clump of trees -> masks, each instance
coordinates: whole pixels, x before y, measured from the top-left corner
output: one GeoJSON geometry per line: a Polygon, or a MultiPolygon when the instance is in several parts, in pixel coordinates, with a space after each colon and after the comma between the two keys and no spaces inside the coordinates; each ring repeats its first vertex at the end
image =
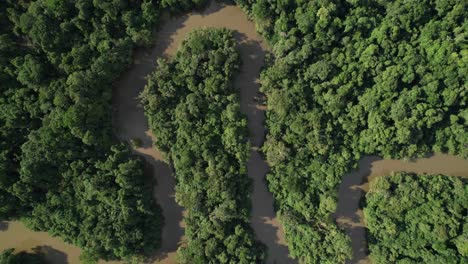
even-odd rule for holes
{"type": "Polygon", "coordinates": [[[35,230],[46,231],[82,248],[88,260],[105,259],[129,259],[152,251],[159,246],[162,217],[152,198],[151,183],[143,176],[143,164],[123,145],[116,142],[111,129],[111,104],[112,84],[129,63],[135,46],[148,44],[152,37],[151,32],[159,17],[160,3],[152,0],[132,1],[48,0],[24,1],[5,0],[0,2],[0,151],[0,219],[21,219],[35,230]]]}
{"type": "Polygon", "coordinates": [[[273,55],[261,77],[262,89],[268,100],[266,124],[268,131],[263,151],[272,168],[267,178],[284,225],[291,254],[305,263],[341,263],[351,255],[349,241],[337,227],[330,215],[335,211],[338,185],[343,175],[357,165],[357,161],[364,155],[371,154],[395,158],[418,157],[433,151],[468,156],[468,131],[466,46],[464,41],[467,3],[460,1],[400,1],[337,1],[333,0],[303,1],[237,0],[254,19],[259,30],[272,45],[273,55]]]}
{"type": "Polygon", "coordinates": [[[370,183],[370,189],[366,196],[366,204],[364,210],[365,219],[367,223],[370,255],[374,263],[464,263],[468,258],[468,224],[466,220],[468,208],[468,195],[467,180],[454,177],[449,177],[441,175],[418,175],[410,173],[397,173],[387,177],[380,177],[370,183]]]}
{"type": "MultiPolygon", "coordinates": [[[[307,263],[339,263],[350,257],[349,239],[338,229],[330,215],[336,208],[336,190],[342,176],[354,166],[362,155],[373,154],[397,158],[416,157],[434,150],[468,157],[468,119],[466,83],[465,12],[467,5],[464,1],[427,0],[417,1],[338,1],[334,0],[304,1],[237,0],[255,20],[258,28],[273,46],[273,56],[261,79],[268,102],[267,120],[268,134],[263,151],[272,168],[267,180],[284,223],[291,254],[307,263]]],[[[143,0],[139,1],[44,0],[26,1],[0,0],[0,195],[0,218],[5,219],[22,217],[33,228],[48,231],[84,248],[88,259],[131,258],[158,246],[161,218],[142,175],[142,164],[123,146],[116,143],[112,135],[110,102],[112,83],[129,64],[134,46],[148,44],[162,5],[174,11],[203,5],[204,1],[143,0]]],[[[220,91],[236,63],[224,63],[230,57],[221,52],[211,52],[208,58],[201,51],[209,42],[199,40],[190,45],[190,61],[178,58],[172,63],[162,63],[156,79],[164,85],[164,94],[147,102],[158,106],[159,112],[147,109],[151,119],[152,127],[158,137],[158,147],[166,151],[178,172],[178,200],[191,211],[187,221],[192,244],[181,251],[182,258],[200,262],[222,251],[215,262],[236,257],[253,263],[264,258],[246,223],[248,211],[248,181],[245,176],[244,120],[237,115],[237,99],[220,91]]]]}
{"type": "Polygon", "coordinates": [[[209,0],[161,0],[161,6],[168,9],[172,12],[176,13],[180,13],[186,11],[188,11],[194,9],[194,8],[199,9],[206,6],[209,2],[209,0]]]}
{"type": "Polygon", "coordinates": [[[45,257],[42,253],[38,252],[31,253],[25,252],[14,253],[14,249],[7,249],[0,253],[0,264],[47,264],[45,257]]]}
{"type": "Polygon", "coordinates": [[[248,158],[249,148],[246,119],[240,112],[238,89],[232,86],[233,77],[241,63],[232,32],[226,29],[205,29],[193,31],[182,44],[174,58],[170,61],[159,59],[157,69],[148,79],[148,84],[141,95],[150,126],[155,135],[158,149],[163,150],[174,167],[176,180],[176,201],[189,211],[185,217],[187,244],[179,249],[179,262],[187,263],[262,263],[265,257],[263,245],[256,241],[249,223],[251,180],[247,176],[246,162],[248,158]]]}

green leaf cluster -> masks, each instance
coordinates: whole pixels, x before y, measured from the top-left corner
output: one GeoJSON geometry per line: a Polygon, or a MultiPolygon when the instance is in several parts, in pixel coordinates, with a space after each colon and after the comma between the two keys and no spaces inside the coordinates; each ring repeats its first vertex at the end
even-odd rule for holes
{"type": "Polygon", "coordinates": [[[262,245],[256,240],[249,224],[251,181],[247,175],[246,163],[249,149],[246,118],[240,113],[238,90],[232,84],[233,78],[241,63],[232,32],[226,29],[202,29],[193,31],[180,46],[175,56],[171,61],[159,60],[157,69],[148,79],[148,83],[142,95],[145,111],[155,136],[158,149],[163,150],[174,168],[176,180],[176,199],[179,204],[187,209],[185,233],[187,237],[187,244],[178,249],[180,263],[200,264],[209,263],[262,263],[265,255],[262,245]]]}
{"type": "Polygon", "coordinates": [[[396,173],[390,176],[380,177],[370,183],[370,189],[366,196],[366,204],[364,210],[365,220],[367,224],[370,255],[371,259],[376,263],[466,263],[468,259],[468,223],[467,219],[468,205],[468,185],[465,179],[440,175],[419,175],[408,173],[396,173]]]}
{"type": "Polygon", "coordinates": [[[364,155],[379,155],[384,157],[401,158],[419,157],[431,152],[444,152],[468,157],[468,109],[466,33],[467,23],[466,16],[467,2],[461,1],[435,0],[410,1],[352,0],[348,1],[328,0],[309,1],[305,0],[237,0],[255,21],[257,28],[268,40],[272,47],[272,58],[261,76],[262,90],[266,95],[268,107],[266,122],[268,132],[263,150],[272,170],[267,177],[285,227],[285,231],[291,254],[305,263],[341,263],[350,256],[349,240],[337,228],[331,215],[335,211],[338,185],[343,175],[357,165],[357,161],[364,155]]]}
{"type": "Polygon", "coordinates": [[[152,38],[151,32],[159,17],[160,3],[152,0],[132,1],[51,0],[21,1],[6,0],[0,2],[0,107],[0,219],[20,219],[35,230],[46,231],[82,248],[88,259],[129,259],[155,250],[160,245],[161,213],[153,200],[151,184],[143,173],[143,163],[113,137],[111,122],[111,106],[112,84],[131,61],[132,50],[137,46],[148,44],[152,38]]]}

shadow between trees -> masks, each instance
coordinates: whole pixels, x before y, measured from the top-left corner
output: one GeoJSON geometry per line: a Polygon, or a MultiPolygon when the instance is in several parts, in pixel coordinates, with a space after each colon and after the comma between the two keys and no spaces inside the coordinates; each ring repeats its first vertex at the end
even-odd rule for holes
{"type": "Polygon", "coordinates": [[[32,249],[34,253],[35,252],[44,254],[45,258],[49,263],[56,264],[67,264],[69,263],[67,254],[52,247],[47,245],[43,245],[45,246],[38,246],[32,249]]]}

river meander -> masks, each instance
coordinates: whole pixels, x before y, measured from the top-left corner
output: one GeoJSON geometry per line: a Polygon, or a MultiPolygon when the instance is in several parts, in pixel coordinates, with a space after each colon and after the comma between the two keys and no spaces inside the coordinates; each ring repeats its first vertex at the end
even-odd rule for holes
{"type": "MultiPolygon", "coordinates": [[[[166,20],[156,35],[155,42],[152,48],[136,50],[134,62],[116,83],[113,95],[114,125],[117,136],[123,141],[139,138],[142,142],[141,147],[134,149],[135,153],[145,158],[157,182],[154,191],[155,198],[163,210],[165,221],[162,236],[162,246],[153,259],[155,263],[176,263],[175,257],[178,246],[184,243],[183,208],[177,205],[174,198],[174,189],[175,183],[170,167],[165,163],[161,154],[153,146],[154,137],[149,130],[143,109],[137,97],[146,84],[145,77],[155,70],[157,57],[169,57],[175,54],[177,48],[186,37],[188,33],[197,28],[210,27],[224,27],[234,31],[243,63],[234,84],[240,90],[241,100],[241,111],[247,116],[252,146],[250,158],[247,165],[249,176],[253,178],[254,186],[252,201],[251,223],[258,239],[269,247],[269,263],[296,263],[289,258],[282,228],[275,216],[272,196],[268,191],[263,179],[269,168],[256,150],[262,145],[265,132],[263,125],[264,115],[262,108],[257,106],[254,100],[259,88],[258,79],[267,47],[260,35],[256,32],[254,23],[248,19],[244,12],[237,6],[214,2],[202,12],[193,12],[186,15],[166,20]]],[[[48,258],[54,263],[79,263],[80,249],[62,242],[59,238],[53,238],[44,232],[32,232],[25,228],[20,222],[3,223],[4,230],[0,232],[0,250],[11,247],[21,250],[28,250],[40,246],[48,246],[60,253],[60,258],[48,258]]]]}
{"type": "Polygon", "coordinates": [[[344,229],[347,235],[351,237],[354,257],[349,263],[372,263],[368,257],[365,222],[362,209],[360,206],[360,201],[369,188],[369,182],[378,177],[389,175],[393,172],[401,171],[417,173],[438,174],[442,174],[450,176],[468,177],[468,160],[454,156],[443,154],[436,154],[429,157],[419,159],[412,161],[407,161],[387,159],[382,159],[376,156],[371,156],[365,157],[360,160],[358,169],[351,172],[345,175],[340,185],[338,199],[338,207],[335,215],[338,225],[344,229]]]}
{"type": "MultiPolygon", "coordinates": [[[[177,205],[174,198],[174,190],[175,182],[170,168],[164,161],[163,157],[152,145],[154,138],[150,131],[141,105],[137,97],[146,83],[145,77],[155,69],[156,58],[167,57],[174,55],[180,43],[193,29],[205,27],[223,27],[234,30],[243,62],[240,72],[236,78],[234,85],[240,89],[241,97],[241,110],[247,116],[252,146],[250,158],[247,165],[249,176],[253,178],[254,188],[252,196],[251,223],[258,239],[267,245],[269,252],[268,263],[297,263],[289,258],[282,228],[274,213],[272,195],[268,192],[264,179],[268,167],[257,151],[263,142],[265,131],[263,126],[264,110],[253,101],[259,90],[258,79],[268,47],[256,31],[254,24],[239,7],[213,2],[204,12],[194,12],[165,21],[156,36],[153,48],[136,50],[134,62],[116,83],[113,96],[114,124],[117,136],[124,142],[137,138],[142,139],[142,146],[134,150],[136,154],[145,158],[157,182],[153,192],[158,203],[162,207],[165,220],[162,237],[162,246],[153,259],[153,263],[176,263],[176,249],[184,242],[183,208],[177,205]]],[[[392,160],[381,160],[376,157],[365,157],[359,163],[359,169],[344,176],[339,192],[339,199],[337,213],[337,221],[351,238],[355,256],[351,263],[364,262],[369,261],[366,255],[365,224],[359,204],[360,199],[367,187],[366,179],[388,174],[392,171],[424,172],[460,176],[468,176],[468,161],[452,156],[440,154],[413,162],[407,162],[392,160]]],[[[50,263],[79,263],[80,249],[51,236],[44,232],[32,232],[18,222],[1,222],[0,227],[0,250],[13,247],[20,251],[36,248],[46,253],[50,263]]]]}

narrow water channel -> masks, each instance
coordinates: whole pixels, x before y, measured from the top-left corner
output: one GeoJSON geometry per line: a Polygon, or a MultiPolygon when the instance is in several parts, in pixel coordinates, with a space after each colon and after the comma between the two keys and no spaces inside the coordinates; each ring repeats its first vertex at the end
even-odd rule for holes
{"type": "Polygon", "coordinates": [[[337,222],[351,238],[354,258],[346,263],[358,263],[360,264],[371,263],[367,253],[368,248],[366,238],[366,227],[362,209],[359,203],[369,188],[369,182],[378,177],[389,175],[393,172],[402,171],[406,172],[436,174],[443,174],[449,176],[453,176],[468,177],[468,160],[454,156],[443,154],[436,154],[429,157],[407,162],[400,160],[382,159],[376,156],[371,156],[365,157],[360,160],[358,169],[349,173],[344,176],[339,188],[338,207],[335,216],[337,222]]]}
{"type": "MultiPolygon", "coordinates": [[[[233,86],[240,88],[241,110],[247,117],[249,130],[251,135],[250,139],[252,144],[251,155],[247,165],[249,175],[254,181],[254,190],[252,196],[252,202],[251,223],[258,239],[267,245],[269,258],[267,263],[296,263],[288,257],[289,252],[286,245],[282,227],[275,216],[272,196],[268,191],[264,179],[268,167],[257,151],[258,147],[262,145],[265,132],[263,125],[264,113],[254,102],[254,98],[258,93],[259,87],[258,80],[267,47],[260,35],[256,32],[254,23],[250,21],[239,7],[220,3],[212,2],[210,6],[201,13],[194,12],[184,16],[173,19],[163,25],[156,38],[158,42],[149,57],[154,63],[156,57],[164,56],[171,57],[176,53],[177,48],[190,32],[197,28],[209,27],[226,28],[234,31],[243,63],[233,86]]],[[[165,216],[167,221],[172,221],[165,216]]],[[[168,187],[173,189],[174,185],[168,187]]],[[[163,244],[165,238],[163,233],[163,244]]],[[[159,183],[158,188],[161,188],[159,183]]]]}
{"type": "MultiPolygon", "coordinates": [[[[153,263],[175,263],[176,250],[183,241],[184,227],[183,220],[183,209],[174,202],[174,182],[170,168],[164,161],[160,153],[151,146],[154,138],[150,131],[140,103],[137,97],[146,83],[145,76],[155,70],[155,62],[158,57],[173,55],[184,38],[194,29],[204,27],[223,27],[234,30],[241,54],[243,64],[234,84],[241,91],[241,110],[247,116],[252,146],[250,158],[247,165],[249,176],[253,178],[254,186],[252,201],[251,223],[258,239],[267,245],[269,252],[268,263],[297,263],[288,257],[288,250],[285,243],[283,230],[274,213],[272,195],[268,192],[264,178],[268,168],[256,149],[262,145],[265,132],[263,125],[264,112],[253,100],[259,89],[258,78],[267,48],[261,37],[256,33],[254,25],[238,7],[219,3],[213,3],[202,13],[193,12],[187,15],[168,20],[158,33],[153,48],[137,51],[134,58],[134,63],[126,73],[116,83],[113,102],[114,110],[114,123],[117,135],[124,141],[138,138],[142,140],[142,147],[135,149],[136,153],[146,159],[157,182],[154,192],[158,204],[162,207],[165,221],[162,237],[162,247],[153,259],[153,263]]],[[[355,257],[350,263],[368,263],[364,220],[358,204],[367,187],[366,179],[389,174],[392,171],[439,173],[457,176],[468,176],[468,161],[452,156],[439,154],[434,156],[414,162],[406,162],[395,160],[382,160],[377,157],[365,157],[359,163],[359,169],[344,176],[339,192],[338,208],[336,214],[338,223],[351,238],[355,257]]],[[[58,238],[53,238],[44,232],[34,232],[27,229],[19,222],[0,222],[0,251],[13,247],[19,250],[29,250],[36,248],[46,253],[51,263],[79,263],[80,248],[67,244],[58,238]]]]}
{"type": "MultiPolygon", "coordinates": [[[[272,195],[268,192],[264,179],[268,167],[256,150],[263,142],[265,130],[263,126],[264,112],[253,101],[259,90],[258,79],[267,47],[255,29],[254,23],[250,21],[241,9],[237,6],[214,2],[201,13],[195,12],[165,21],[157,34],[153,48],[136,50],[134,62],[116,83],[113,95],[114,127],[117,135],[123,142],[139,138],[142,142],[141,147],[134,149],[135,153],[145,158],[157,182],[153,192],[158,203],[162,207],[165,220],[162,236],[162,246],[153,259],[153,263],[176,263],[176,251],[179,245],[183,243],[184,237],[183,208],[177,205],[174,198],[175,182],[170,167],[165,163],[161,154],[152,145],[155,138],[150,131],[142,106],[137,97],[146,84],[145,77],[155,70],[156,59],[163,56],[169,57],[175,54],[177,48],[190,32],[197,28],[208,27],[228,28],[234,31],[243,62],[240,72],[233,84],[241,90],[241,109],[248,119],[248,125],[251,135],[250,139],[252,144],[251,157],[248,162],[248,173],[254,182],[252,201],[251,223],[258,239],[267,245],[269,252],[268,263],[296,263],[289,258],[282,228],[274,213],[272,195]]],[[[1,223],[4,228],[0,228],[0,250],[12,247],[22,250],[30,250],[34,247],[48,245],[62,253],[60,258],[50,259],[54,263],[79,263],[78,257],[81,252],[78,248],[67,244],[56,238],[51,238],[47,233],[30,231],[17,221],[9,223],[1,223]]]]}

